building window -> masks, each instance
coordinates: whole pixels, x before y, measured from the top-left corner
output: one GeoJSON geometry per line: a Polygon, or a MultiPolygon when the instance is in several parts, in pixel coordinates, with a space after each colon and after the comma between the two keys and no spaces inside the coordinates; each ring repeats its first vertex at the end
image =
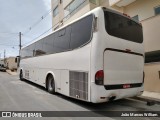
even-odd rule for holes
{"type": "Polygon", "coordinates": [[[54,17],[59,13],[58,6],[56,6],[56,7],[53,11],[53,17],[54,17]]]}
{"type": "Polygon", "coordinates": [[[97,0],[88,0],[91,2],[89,3],[97,4],[97,0]]]}
{"type": "Polygon", "coordinates": [[[160,6],[158,6],[154,8],[155,14],[156,15],[160,14],[160,6]]]}
{"type": "Polygon", "coordinates": [[[132,19],[133,19],[138,22],[139,22],[139,16],[137,15],[135,16],[133,16],[132,19]]]}
{"type": "Polygon", "coordinates": [[[86,0],[73,0],[64,10],[65,17],[68,18],[71,13],[72,13],[82,5],[86,0]]]}

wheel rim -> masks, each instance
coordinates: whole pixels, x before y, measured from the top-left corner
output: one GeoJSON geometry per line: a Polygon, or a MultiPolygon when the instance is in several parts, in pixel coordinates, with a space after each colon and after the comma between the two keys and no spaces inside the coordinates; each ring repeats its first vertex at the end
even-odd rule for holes
{"type": "Polygon", "coordinates": [[[50,77],[48,81],[48,88],[51,92],[54,88],[54,85],[53,78],[50,77]]]}
{"type": "Polygon", "coordinates": [[[20,77],[22,80],[23,75],[22,70],[20,73],[20,77]]]}

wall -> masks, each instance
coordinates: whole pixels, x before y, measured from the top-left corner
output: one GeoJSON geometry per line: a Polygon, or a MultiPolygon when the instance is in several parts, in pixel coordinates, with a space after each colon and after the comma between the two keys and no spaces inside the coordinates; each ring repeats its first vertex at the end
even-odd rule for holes
{"type": "Polygon", "coordinates": [[[99,0],[99,4],[100,6],[109,7],[109,0],[99,0]]]}
{"type": "Polygon", "coordinates": [[[90,10],[91,10],[99,6],[99,5],[98,1],[97,4],[91,3],[90,4],[90,10]]]}
{"type": "Polygon", "coordinates": [[[121,12],[122,13],[124,13],[124,7],[119,7],[115,5],[111,7],[108,8],[121,12]]]}
{"type": "Polygon", "coordinates": [[[158,92],[160,92],[160,80],[159,75],[160,67],[160,63],[155,64],[153,63],[151,64],[146,64],[144,68],[145,74],[144,87],[145,91],[158,92]]]}
{"type": "MultiPolygon", "coordinates": [[[[74,10],[76,11],[72,13],[68,19],[64,19],[64,13],[64,9],[66,8],[68,4],[70,4],[72,0],[63,0],[63,3],[62,4],[58,3],[59,13],[57,16],[53,17],[52,22],[53,27],[54,25],[53,29],[54,31],[54,27],[55,28],[59,25],[56,23],[59,23],[63,18],[63,25],[64,25],[83,15],[91,10],[89,2],[89,0],[86,0],[86,2],[80,6],[77,10],[74,10]]],[[[54,4],[53,6],[53,0],[52,3],[52,9],[54,5],[55,6],[54,4]]]]}
{"type": "MultiPolygon", "coordinates": [[[[99,0],[99,6],[106,7],[106,8],[112,9],[118,11],[118,12],[122,12],[123,13],[123,7],[119,7],[115,5],[110,5],[110,3],[109,0],[99,0]]],[[[115,3],[116,1],[120,1],[120,0],[115,0],[115,3]]],[[[112,2],[112,0],[111,1],[112,2]]],[[[114,1],[114,0],[113,0],[114,1]]],[[[113,3],[114,3],[114,2],[113,3]]]]}
{"type": "Polygon", "coordinates": [[[120,1],[121,0],[108,0],[109,2],[110,7],[111,6],[120,1]]]}
{"type": "Polygon", "coordinates": [[[5,63],[7,68],[10,70],[17,69],[17,63],[15,61],[15,57],[9,57],[8,59],[7,57],[5,63]]]}
{"type": "Polygon", "coordinates": [[[4,60],[2,59],[0,59],[0,64],[3,65],[4,65],[4,60]]]}
{"type": "Polygon", "coordinates": [[[75,9],[75,13],[71,14],[71,15],[68,19],[64,21],[64,25],[65,24],[69,23],[75,19],[80,17],[86,13],[90,11],[90,5],[87,0],[85,3],[76,10],[75,9]]]}
{"type": "Polygon", "coordinates": [[[58,24],[56,23],[59,23],[60,20],[58,19],[60,18],[59,13],[58,15],[54,17],[52,21],[53,21],[52,24],[53,27],[54,25],[53,29],[54,31],[55,26],[56,28],[58,24]]]}
{"type": "Polygon", "coordinates": [[[145,46],[145,50],[146,52],[151,51],[160,50],[160,15],[156,15],[158,16],[155,16],[146,20],[142,21],[143,28],[144,40],[145,46]]]}
{"type": "MultiPolygon", "coordinates": [[[[59,6],[59,4],[58,0],[51,0],[51,4],[52,14],[52,26],[53,26],[57,25],[55,24],[58,23],[59,19],[59,13],[57,16],[53,17],[53,10],[58,4],[59,6]]],[[[58,7],[58,9],[59,9],[59,8],[58,7]]],[[[53,27],[53,29],[54,29],[54,28],[53,27]]]]}
{"type": "Polygon", "coordinates": [[[132,17],[138,14],[139,15],[139,19],[140,21],[146,19],[155,15],[154,12],[154,7],[158,6],[159,4],[160,6],[160,0],[136,0],[136,1],[129,5],[125,7],[124,8],[124,13],[126,13],[132,17]]]}
{"type": "MultiPolygon", "coordinates": [[[[159,23],[160,19],[160,15],[158,15],[153,17],[152,17],[141,22],[143,26],[144,40],[145,50],[146,52],[151,51],[160,50],[160,25],[159,23]]],[[[158,92],[160,92],[160,84],[159,73],[158,73],[160,70],[160,63],[153,63],[149,64],[145,64],[144,70],[145,72],[145,91],[158,92]]]]}
{"type": "Polygon", "coordinates": [[[67,8],[65,7],[73,1],[71,0],[63,0],[63,8],[67,8]]]}

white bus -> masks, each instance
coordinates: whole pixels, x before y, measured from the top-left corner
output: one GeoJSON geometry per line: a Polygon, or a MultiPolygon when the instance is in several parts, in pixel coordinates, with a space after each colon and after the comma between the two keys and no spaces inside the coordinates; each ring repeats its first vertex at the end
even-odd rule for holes
{"type": "Polygon", "coordinates": [[[66,25],[43,38],[25,47],[21,50],[20,73],[20,79],[25,79],[33,82],[45,87],[50,93],[59,93],[77,99],[94,103],[98,103],[113,100],[140,95],[143,91],[143,84],[144,76],[143,72],[144,60],[144,53],[143,42],[142,25],[123,14],[110,10],[106,8],[98,7],[72,22],[66,25]]]}

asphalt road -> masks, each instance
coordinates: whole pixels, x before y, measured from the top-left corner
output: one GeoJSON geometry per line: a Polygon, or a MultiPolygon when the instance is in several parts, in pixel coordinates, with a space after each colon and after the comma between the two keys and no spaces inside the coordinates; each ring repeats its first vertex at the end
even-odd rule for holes
{"type": "MultiPolygon", "coordinates": [[[[4,72],[0,72],[0,111],[93,111],[97,114],[102,114],[97,111],[160,111],[160,105],[148,106],[147,106],[145,102],[131,99],[124,99],[106,103],[99,104],[95,104],[84,102],[67,97],[59,94],[56,95],[48,94],[44,88],[27,81],[20,81],[18,77],[19,76],[12,76],[4,72]]],[[[149,120],[151,119],[160,120],[160,118],[151,117],[147,118],[142,117],[144,118],[137,117],[133,118],[123,117],[90,117],[86,118],[78,117],[66,117],[68,118],[61,117],[59,118],[57,117],[53,119],[60,119],[64,120],[65,119],[70,120],[75,119],[79,120],[84,119],[91,120],[104,120],[108,119],[119,120],[144,120],[149,120]]],[[[54,118],[42,118],[42,120],[45,120],[52,119],[54,118]]],[[[29,120],[34,119],[32,118],[23,118],[29,120]]],[[[0,120],[2,120],[2,119],[6,120],[6,118],[0,118],[0,120]]],[[[18,120],[17,118],[9,118],[12,119],[18,120]]],[[[37,120],[41,119],[37,118],[37,120]]]]}

